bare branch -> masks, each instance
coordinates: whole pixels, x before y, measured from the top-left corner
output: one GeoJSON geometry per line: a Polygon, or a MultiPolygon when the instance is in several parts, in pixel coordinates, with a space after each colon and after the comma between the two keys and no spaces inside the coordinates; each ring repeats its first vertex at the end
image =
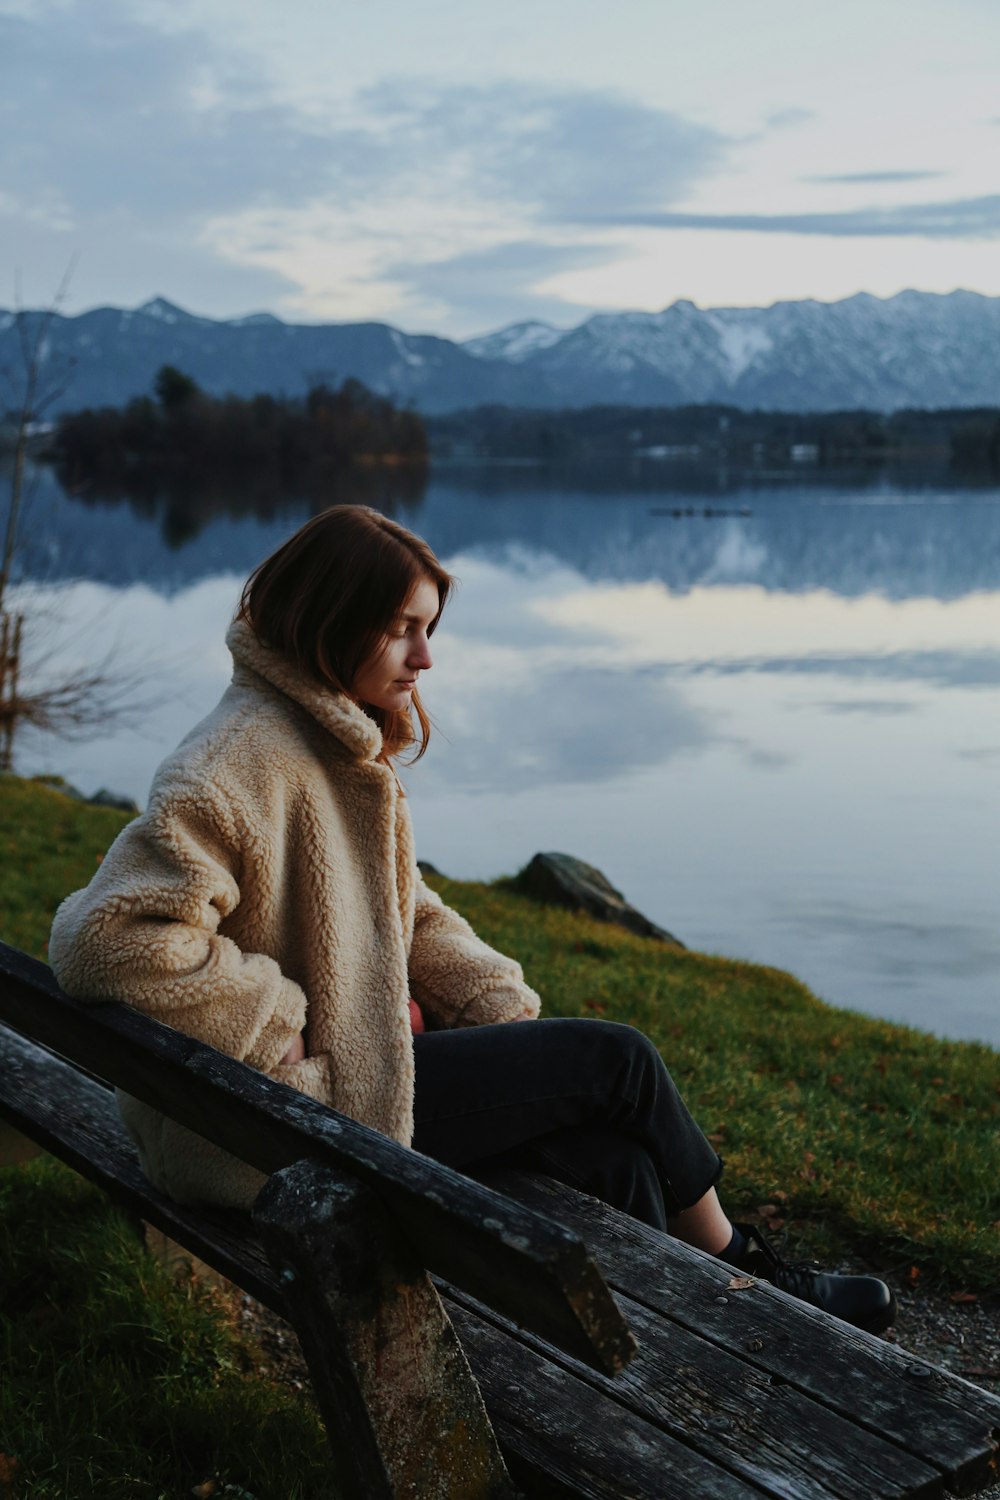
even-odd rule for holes
{"type": "Polygon", "coordinates": [[[49,406],[67,390],[71,383],[78,359],[75,355],[69,359],[66,375],[61,385],[56,386],[44,397],[35,402],[34,419],[37,420],[49,406]]]}

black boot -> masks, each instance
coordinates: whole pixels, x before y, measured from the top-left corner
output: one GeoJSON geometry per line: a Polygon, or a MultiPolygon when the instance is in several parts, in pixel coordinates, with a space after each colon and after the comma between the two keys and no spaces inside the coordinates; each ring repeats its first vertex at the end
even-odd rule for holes
{"type": "Polygon", "coordinates": [[[815,1262],[788,1262],[757,1228],[748,1224],[735,1224],[735,1228],[746,1240],[746,1249],[733,1263],[738,1270],[770,1283],[798,1298],[868,1332],[877,1333],[889,1327],[895,1319],[896,1305],[892,1290],[875,1276],[838,1274],[822,1271],[815,1262]]]}

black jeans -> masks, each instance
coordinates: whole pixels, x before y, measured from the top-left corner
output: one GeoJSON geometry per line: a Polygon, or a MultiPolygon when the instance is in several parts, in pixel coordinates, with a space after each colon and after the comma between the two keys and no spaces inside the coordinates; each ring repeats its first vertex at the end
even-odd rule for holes
{"type": "Polygon", "coordinates": [[[415,1034],[415,1149],[473,1176],[481,1169],[501,1164],[536,1170],[583,1190],[657,1228],[666,1230],[667,1218],[696,1203],[718,1179],[723,1164],[690,1115],[654,1045],[635,1027],[601,1020],[554,1018],[415,1034]]]}

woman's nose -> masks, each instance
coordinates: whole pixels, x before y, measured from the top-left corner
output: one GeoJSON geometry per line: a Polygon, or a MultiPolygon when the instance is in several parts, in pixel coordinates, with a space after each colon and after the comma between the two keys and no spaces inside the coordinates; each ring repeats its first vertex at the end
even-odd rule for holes
{"type": "Polygon", "coordinates": [[[425,639],[421,642],[415,642],[409,661],[411,667],[418,670],[429,670],[433,664],[428,643],[425,639]]]}

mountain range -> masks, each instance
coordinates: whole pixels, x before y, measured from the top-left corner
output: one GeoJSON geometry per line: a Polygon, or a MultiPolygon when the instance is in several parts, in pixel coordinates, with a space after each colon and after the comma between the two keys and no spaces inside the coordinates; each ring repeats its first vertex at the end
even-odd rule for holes
{"type": "MultiPolygon", "coordinates": [[[[175,364],[211,394],[299,393],[321,380],[331,384],[353,375],[374,390],[432,414],[485,404],[553,409],[601,404],[649,406],[718,403],[741,408],[811,412],[862,408],[876,410],[1000,405],[1000,299],[960,289],[945,295],[908,290],[883,300],[864,292],[830,304],[812,300],[779,302],[767,308],[700,308],[683,299],[660,312],[597,313],[569,330],[525,321],[465,341],[405,333],[385,323],[289,324],[267,313],[223,321],[196,316],[159,297],[133,310],[106,308],[51,319],[45,350],[51,385],[69,383],[47,414],[85,406],[116,405],[150,391],[157,369],[175,364]]],[[[0,310],[0,368],[17,373],[21,361],[15,315],[0,310]]],[[[30,331],[42,313],[24,313],[30,331]]]]}

